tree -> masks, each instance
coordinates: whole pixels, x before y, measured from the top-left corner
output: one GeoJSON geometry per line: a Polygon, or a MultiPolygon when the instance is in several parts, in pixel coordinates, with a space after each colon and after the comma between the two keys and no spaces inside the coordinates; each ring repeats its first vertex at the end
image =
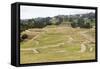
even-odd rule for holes
{"type": "Polygon", "coordinates": [[[85,27],[84,26],[84,19],[83,18],[79,18],[78,21],[78,26],[81,28],[85,27]]]}
{"type": "Polygon", "coordinates": [[[53,23],[50,22],[51,18],[50,17],[46,17],[45,20],[45,21],[47,25],[51,25],[53,23]]]}
{"type": "Polygon", "coordinates": [[[72,27],[74,28],[78,27],[78,20],[76,19],[74,19],[71,24],[72,27]]]}

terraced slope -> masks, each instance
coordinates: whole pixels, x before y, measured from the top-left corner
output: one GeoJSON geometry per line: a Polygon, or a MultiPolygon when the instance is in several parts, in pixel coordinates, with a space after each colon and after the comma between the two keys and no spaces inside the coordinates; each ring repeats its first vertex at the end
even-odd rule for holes
{"type": "Polygon", "coordinates": [[[93,29],[86,29],[74,28],[62,26],[48,26],[42,29],[30,29],[23,32],[20,34],[27,34],[29,38],[20,43],[20,53],[21,51],[20,56],[21,57],[20,60],[21,60],[20,62],[21,64],[28,63],[39,63],[44,62],[65,61],[83,60],[95,59],[95,33],[94,35],[95,30],[93,29]]]}

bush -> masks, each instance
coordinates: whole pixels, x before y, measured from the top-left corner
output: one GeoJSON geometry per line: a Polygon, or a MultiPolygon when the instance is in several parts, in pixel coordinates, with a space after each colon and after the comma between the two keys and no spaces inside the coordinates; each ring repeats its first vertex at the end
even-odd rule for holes
{"type": "Polygon", "coordinates": [[[72,27],[74,28],[78,27],[78,23],[77,19],[74,19],[71,24],[72,27]]]}
{"type": "Polygon", "coordinates": [[[85,28],[92,28],[93,27],[91,23],[86,23],[85,26],[85,28]]]}
{"type": "Polygon", "coordinates": [[[22,41],[23,40],[28,38],[28,35],[27,34],[23,34],[21,37],[22,41]]]}
{"type": "Polygon", "coordinates": [[[77,24],[75,23],[71,23],[72,28],[76,28],[77,26],[77,24]]]}
{"type": "Polygon", "coordinates": [[[74,19],[71,24],[72,27],[74,28],[78,27],[83,28],[92,28],[93,27],[93,23],[89,20],[91,19],[84,19],[80,18],[78,19],[74,20],[76,19],[74,19]]]}

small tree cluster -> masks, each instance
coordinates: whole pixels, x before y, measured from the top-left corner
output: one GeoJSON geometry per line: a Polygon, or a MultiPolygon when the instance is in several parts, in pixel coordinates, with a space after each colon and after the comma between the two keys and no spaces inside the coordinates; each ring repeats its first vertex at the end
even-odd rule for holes
{"type": "Polygon", "coordinates": [[[93,24],[91,20],[86,18],[80,18],[78,19],[73,19],[72,23],[71,24],[72,27],[74,28],[78,27],[83,28],[92,28],[93,26],[93,24]]]}

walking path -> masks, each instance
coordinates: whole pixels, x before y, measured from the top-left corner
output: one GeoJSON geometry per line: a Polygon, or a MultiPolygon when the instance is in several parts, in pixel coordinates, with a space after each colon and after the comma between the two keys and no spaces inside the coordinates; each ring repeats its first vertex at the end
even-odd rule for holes
{"type": "MultiPolygon", "coordinates": [[[[81,35],[87,39],[88,39],[82,43],[81,43],[81,49],[80,52],[85,52],[87,48],[87,46],[85,44],[90,42],[94,42],[94,39],[90,37],[89,35],[84,34],[89,31],[82,31],[82,32],[80,32],[81,35]],[[87,41],[88,40],[88,41],[87,41]]],[[[93,51],[93,47],[91,46],[89,50],[91,52],[93,51]]]]}

